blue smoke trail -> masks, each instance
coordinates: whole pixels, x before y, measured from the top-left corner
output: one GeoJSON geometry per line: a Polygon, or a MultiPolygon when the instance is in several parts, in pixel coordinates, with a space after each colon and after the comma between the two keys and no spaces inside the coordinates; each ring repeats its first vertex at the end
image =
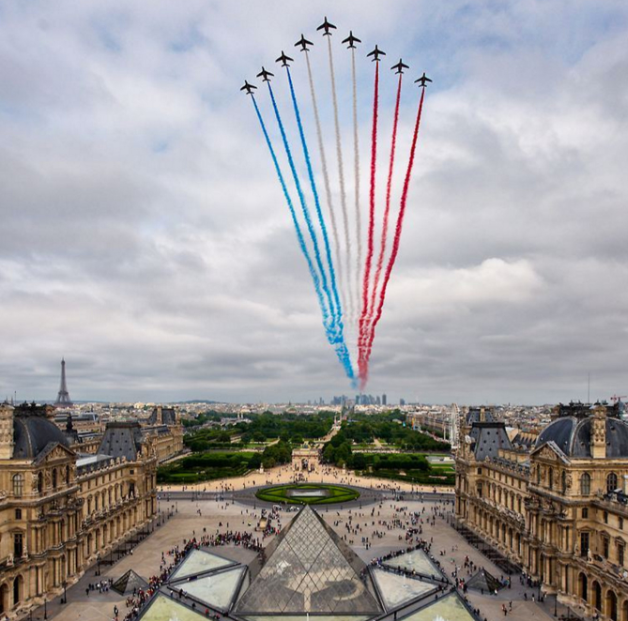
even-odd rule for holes
{"type": "Polygon", "coordinates": [[[314,178],[309,151],[305,136],[290,70],[286,67],[292,100],[309,177],[318,218],[324,242],[326,256],[329,268],[330,277],[335,306],[331,305],[331,311],[334,317],[337,329],[337,333],[334,340],[338,355],[350,378],[354,376],[349,354],[344,340],[342,316],[342,307],[339,298],[333,261],[326,227],[314,178]]]}
{"type": "Polygon", "coordinates": [[[319,278],[311,259],[295,212],[294,207],[269,136],[254,95],[251,95],[256,114],[259,121],[268,147],[285,197],[288,204],[293,223],[295,228],[300,248],[306,260],[310,274],[313,280],[316,292],[323,316],[324,324],[326,331],[328,330],[329,317],[326,305],[323,298],[319,278]]]}
{"type": "MultiPolygon", "coordinates": [[[[326,273],[323,266],[318,245],[316,233],[313,227],[310,215],[302,189],[289,145],[282,119],[281,118],[270,82],[267,82],[270,96],[284,146],[302,208],[303,213],[313,245],[315,259],[321,274],[322,286],[329,302],[330,309],[333,313],[333,303],[327,282],[326,273]]],[[[326,326],[326,335],[328,340],[336,349],[337,356],[343,366],[348,377],[354,380],[354,373],[348,355],[348,351],[345,356],[342,350],[342,344],[338,344],[337,330],[335,326],[326,326]]]]}

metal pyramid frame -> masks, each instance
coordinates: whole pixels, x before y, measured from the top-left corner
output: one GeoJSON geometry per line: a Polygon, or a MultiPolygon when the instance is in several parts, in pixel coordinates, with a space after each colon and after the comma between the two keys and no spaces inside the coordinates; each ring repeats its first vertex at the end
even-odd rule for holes
{"type": "Polygon", "coordinates": [[[237,604],[234,611],[237,615],[277,614],[365,615],[374,616],[384,611],[374,592],[366,566],[349,547],[310,506],[306,505],[267,549],[267,559],[259,573],[237,604]]]}

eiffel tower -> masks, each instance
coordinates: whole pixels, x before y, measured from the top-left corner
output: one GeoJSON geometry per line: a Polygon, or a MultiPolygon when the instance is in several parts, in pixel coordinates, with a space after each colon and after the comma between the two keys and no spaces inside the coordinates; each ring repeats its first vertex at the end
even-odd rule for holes
{"type": "Polygon", "coordinates": [[[70,398],[69,393],[67,389],[65,369],[65,361],[66,360],[62,359],[61,364],[61,381],[60,388],[58,394],[57,399],[54,405],[60,407],[71,407],[73,404],[70,398]]]}

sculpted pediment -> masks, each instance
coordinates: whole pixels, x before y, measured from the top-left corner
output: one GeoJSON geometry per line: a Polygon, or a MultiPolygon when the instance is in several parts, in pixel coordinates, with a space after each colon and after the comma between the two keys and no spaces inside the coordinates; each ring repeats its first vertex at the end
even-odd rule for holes
{"type": "Polygon", "coordinates": [[[49,443],[49,445],[41,452],[36,461],[38,464],[45,463],[50,463],[62,460],[67,461],[68,457],[72,457],[76,454],[72,450],[58,443],[49,443]]]}
{"type": "Polygon", "coordinates": [[[532,452],[532,455],[537,459],[548,462],[557,462],[568,463],[568,459],[553,441],[549,441],[532,452]]]}

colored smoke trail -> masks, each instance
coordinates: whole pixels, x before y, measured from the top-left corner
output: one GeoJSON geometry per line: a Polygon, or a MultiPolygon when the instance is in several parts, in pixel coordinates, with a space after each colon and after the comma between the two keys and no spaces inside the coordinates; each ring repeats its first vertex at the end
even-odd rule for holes
{"type": "MultiPolygon", "coordinates": [[[[313,244],[315,260],[321,275],[322,288],[326,295],[328,300],[330,311],[334,308],[331,294],[328,287],[327,278],[322,262],[316,233],[313,227],[311,218],[296,169],[286,134],[283,122],[281,118],[270,82],[267,82],[270,96],[282,139],[297,191],[308,230],[313,244]]],[[[346,349],[342,336],[337,333],[335,323],[333,320],[331,325],[326,324],[326,335],[329,342],[334,345],[340,361],[343,366],[348,377],[353,379],[354,375],[348,352],[345,353],[346,349]]]]}
{"type": "MultiPolygon", "coordinates": [[[[334,325],[337,331],[335,344],[340,344],[344,345],[344,339],[342,317],[342,308],[340,304],[336,282],[336,279],[327,230],[320,204],[319,197],[315,181],[308,147],[304,132],[299,108],[289,67],[286,67],[290,90],[297,123],[310,183],[324,243],[335,307],[334,316],[334,325]]],[[[348,365],[351,366],[349,360],[348,365]]]]}
{"type": "Polygon", "coordinates": [[[323,323],[327,331],[329,319],[327,308],[322,293],[320,285],[320,281],[313,264],[305,242],[287,186],[264,122],[256,101],[254,95],[251,96],[257,117],[259,121],[279,180],[288,205],[300,248],[306,260],[309,272],[314,283],[315,289],[323,317],[323,323]]]}
{"type": "Polygon", "coordinates": [[[386,198],[379,255],[376,268],[374,282],[371,294],[370,306],[368,316],[368,323],[371,323],[375,306],[375,301],[378,287],[383,265],[387,242],[388,225],[390,210],[391,189],[394,167],[398,122],[402,79],[402,73],[400,73],[397,91],[391,142],[391,149],[389,161],[389,167],[386,191],[386,198]]]}
{"type": "Polygon", "coordinates": [[[353,315],[353,301],[351,271],[351,246],[349,234],[348,212],[347,209],[343,159],[336,86],[335,74],[331,41],[331,36],[328,36],[328,54],[334,115],[336,146],[340,187],[340,197],[343,219],[346,250],[347,256],[346,277],[341,284],[343,292],[343,303],[346,307],[346,299],[349,299],[349,314],[353,315]],[[347,288],[346,296],[344,293],[347,288]]]}
{"type": "MultiPolygon", "coordinates": [[[[352,77],[353,121],[354,147],[354,166],[355,188],[355,207],[357,248],[355,270],[355,303],[354,307],[356,314],[360,303],[360,282],[362,258],[361,206],[360,201],[359,139],[357,109],[357,84],[356,75],[355,48],[352,48],[352,77]]],[[[356,317],[354,313],[351,318],[351,324],[355,323],[356,317]]]]}
{"type": "Polygon", "coordinates": [[[334,246],[338,267],[338,273],[339,279],[342,283],[343,277],[343,266],[342,257],[340,253],[339,239],[332,197],[328,171],[320,120],[311,66],[308,53],[305,53],[306,59],[311,96],[315,121],[319,151],[321,161],[326,197],[328,204],[334,241],[334,246]]]}
{"type": "Polygon", "coordinates": [[[363,279],[362,302],[362,310],[359,323],[358,356],[359,373],[360,379],[366,372],[365,365],[366,361],[364,348],[367,343],[368,336],[366,331],[369,299],[369,283],[373,251],[375,204],[376,167],[377,149],[378,98],[379,76],[379,63],[376,62],[373,105],[373,116],[371,138],[371,156],[370,179],[368,236],[367,241],[367,254],[363,279]]]}
{"type": "Polygon", "coordinates": [[[419,104],[408,166],[404,182],[401,200],[400,209],[397,220],[395,234],[390,258],[387,266],[380,296],[376,315],[369,334],[364,367],[364,371],[360,367],[360,381],[362,389],[365,386],[368,379],[368,366],[370,359],[370,355],[375,334],[375,329],[381,317],[385,300],[387,288],[392,270],[397,256],[403,224],[407,200],[407,196],[410,182],[421,118],[425,92],[425,88],[423,86],[419,104]]]}

